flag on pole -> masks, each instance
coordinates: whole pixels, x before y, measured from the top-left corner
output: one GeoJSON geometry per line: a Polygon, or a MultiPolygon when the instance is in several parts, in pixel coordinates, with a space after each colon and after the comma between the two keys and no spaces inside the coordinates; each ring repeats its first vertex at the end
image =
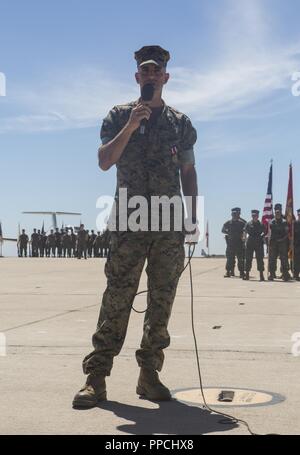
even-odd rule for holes
{"type": "Polygon", "coordinates": [[[269,227],[270,223],[274,216],[273,209],[273,195],[272,190],[273,170],[273,161],[271,161],[271,163],[269,173],[269,178],[268,183],[267,192],[264,205],[262,220],[262,222],[265,226],[266,230],[266,232],[269,232],[269,227]]]}
{"type": "Polygon", "coordinates": [[[292,164],[290,164],[289,169],[289,175],[288,188],[286,204],[286,208],[285,212],[286,220],[288,224],[289,228],[289,238],[290,242],[289,249],[289,258],[292,259],[293,257],[293,222],[295,218],[294,216],[293,191],[293,179],[292,164]]]}
{"type": "Polygon", "coordinates": [[[42,229],[41,230],[41,234],[44,235],[45,234],[44,221],[43,222],[42,229]]]}
{"type": "Polygon", "coordinates": [[[208,250],[209,247],[209,225],[207,220],[206,232],[205,237],[206,235],[206,246],[208,250]]]}

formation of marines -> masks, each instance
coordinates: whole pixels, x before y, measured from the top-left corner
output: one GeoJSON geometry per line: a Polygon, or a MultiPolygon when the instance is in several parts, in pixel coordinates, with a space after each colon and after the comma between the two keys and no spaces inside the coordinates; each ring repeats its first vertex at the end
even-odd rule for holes
{"type": "Polygon", "coordinates": [[[231,212],[232,218],[223,225],[222,232],[225,236],[227,246],[226,251],[226,271],[225,278],[229,278],[235,275],[236,258],[240,277],[245,280],[249,280],[254,254],[257,262],[257,269],[260,275],[260,281],[265,281],[264,270],[264,245],[267,245],[268,255],[268,280],[272,281],[276,278],[277,264],[277,259],[280,258],[280,265],[281,279],[288,281],[292,279],[289,271],[291,271],[295,280],[300,281],[300,209],[297,210],[297,219],[293,221],[293,240],[290,239],[290,230],[289,225],[282,212],[282,204],[274,204],[275,213],[274,217],[271,221],[268,229],[259,219],[259,211],[255,209],[251,211],[252,219],[248,222],[241,217],[241,209],[238,207],[233,208],[231,212]]]}
{"type": "Polygon", "coordinates": [[[109,248],[109,233],[107,229],[102,232],[98,231],[96,235],[95,230],[87,231],[82,223],[79,229],[75,230],[73,228],[51,229],[48,235],[40,230],[34,229],[30,237],[26,233],[24,228],[18,239],[18,257],[25,257],[29,256],[33,257],[42,257],[75,258],[79,259],[84,258],[88,258],[107,257],[109,248]]]}

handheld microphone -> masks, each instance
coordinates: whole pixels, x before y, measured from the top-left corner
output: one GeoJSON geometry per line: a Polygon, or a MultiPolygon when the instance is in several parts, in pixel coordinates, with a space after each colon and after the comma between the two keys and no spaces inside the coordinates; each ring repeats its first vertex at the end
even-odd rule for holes
{"type": "MultiPolygon", "coordinates": [[[[144,102],[151,101],[153,97],[154,93],[154,86],[152,83],[148,83],[144,85],[141,90],[141,97],[144,102]]],[[[147,119],[143,119],[140,124],[140,134],[144,134],[145,132],[147,121],[147,119]]]]}

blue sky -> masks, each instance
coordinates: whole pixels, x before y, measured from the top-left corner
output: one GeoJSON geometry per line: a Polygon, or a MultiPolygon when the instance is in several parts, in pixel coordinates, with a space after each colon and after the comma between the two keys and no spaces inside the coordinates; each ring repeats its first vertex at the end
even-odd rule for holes
{"type": "MultiPolygon", "coordinates": [[[[300,170],[300,138],[299,134],[300,98],[292,96],[292,74],[300,70],[300,33],[298,23],[300,3],[292,0],[286,2],[275,0],[154,1],[107,2],[91,0],[83,2],[75,0],[43,2],[36,0],[2,0],[0,24],[0,71],[6,75],[6,97],[0,97],[0,216],[5,236],[16,236],[18,221],[28,230],[41,226],[43,219],[21,215],[22,210],[80,211],[87,227],[94,228],[97,215],[96,200],[100,195],[115,193],[115,167],[105,173],[97,168],[97,150],[102,119],[113,105],[135,99],[139,94],[134,78],[135,64],[133,52],[146,44],[158,44],[170,51],[171,57],[168,68],[171,76],[164,93],[165,102],[189,115],[199,135],[195,150],[200,194],[205,196],[205,220],[209,218],[211,253],[224,252],[224,240],[220,231],[224,221],[229,218],[231,206],[242,206],[242,216],[248,219],[251,208],[263,209],[270,158],[274,159],[274,199],[285,204],[289,162],[293,161],[295,206],[300,206],[300,183],[297,177],[300,170]]],[[[15,247],[5,244],[4,254],[12,254],[15,247]]],[[[65,217],[64,223],[78,221],[65,217]]],[[[46,227],[51,222],[45,218],[46,227]]]]}

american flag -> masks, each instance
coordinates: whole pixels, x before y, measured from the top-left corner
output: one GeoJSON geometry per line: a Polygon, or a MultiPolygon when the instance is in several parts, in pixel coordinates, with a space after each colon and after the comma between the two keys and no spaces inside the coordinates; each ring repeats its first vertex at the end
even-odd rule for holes
{"type": "Polygon", "coordinates": [[[272,190],[273,170],[273,163],[271,162],[269,174],[269,179],[268,183],[267,194],[265,200],[262,219],[262,223],[265,225],[267,233],[269,230],[269,225],[274,216],[273,209],[273,197],[272,190]]]}
{"type": "Polygon", "coordinates": [[[4,242],[3,241],[2,225],[2,224],[0,221],[0,243],[4,242]]]}

